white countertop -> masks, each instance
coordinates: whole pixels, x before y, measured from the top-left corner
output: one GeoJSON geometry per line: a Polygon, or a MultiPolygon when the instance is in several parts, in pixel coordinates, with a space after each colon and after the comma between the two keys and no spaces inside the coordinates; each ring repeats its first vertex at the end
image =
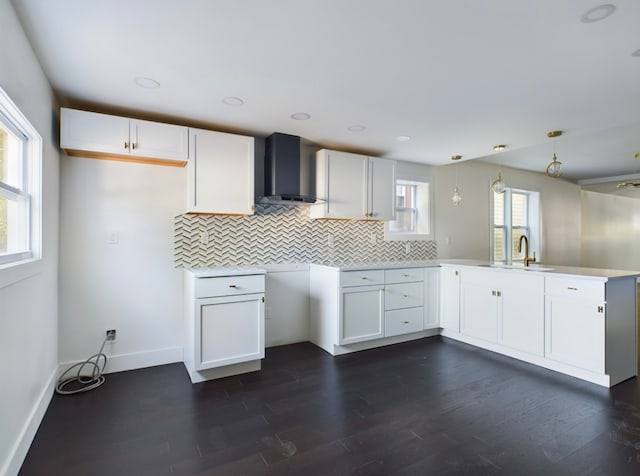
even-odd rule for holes
{"type": "Polygon", "coordinates": [[[202,268],[185,268],[185,271],[192,273],[197,278],[217,277],[228,276],[241,276],[246,275],[267,274],[265,269],[253,266],[240,266],[228,267],[220,266],[222,267],[202,268]]]}

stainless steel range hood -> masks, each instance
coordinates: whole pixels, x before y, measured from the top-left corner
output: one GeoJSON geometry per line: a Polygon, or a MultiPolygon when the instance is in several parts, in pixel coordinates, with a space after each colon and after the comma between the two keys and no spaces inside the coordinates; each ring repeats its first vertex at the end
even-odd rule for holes
{"type": "Polygon", "coordinates": [[[301,141],[301,137],[282,133],[275,133],[266,138],[265,151],[265,196],[259,201],[263,203],[293,205],[309,205],[316,202],[315,196],[314,171],[315,150],[311,143],[301,141]]]}

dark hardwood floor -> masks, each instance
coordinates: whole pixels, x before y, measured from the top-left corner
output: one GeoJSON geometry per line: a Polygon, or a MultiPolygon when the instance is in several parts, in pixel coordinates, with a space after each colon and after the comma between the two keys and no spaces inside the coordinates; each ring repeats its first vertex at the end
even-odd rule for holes
{"type": "Polygon", "coordinates": [[[267,349],[263,371],[192,385],[181,363],[108,375],[104,386],[82,395],[54,397],[21,470],[21,475],[257,475],[263,474],[284,475],[440,475],[640,475],[640,384],[633,378],[609,390],[444,338],[436,337],[334,358],[309,343],[267,349]]]}

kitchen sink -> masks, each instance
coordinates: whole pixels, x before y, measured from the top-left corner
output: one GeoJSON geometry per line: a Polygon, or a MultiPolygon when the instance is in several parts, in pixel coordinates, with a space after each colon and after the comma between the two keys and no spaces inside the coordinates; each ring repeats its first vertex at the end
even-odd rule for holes
{"type": "Polygon", "coordinates": [[[495,268],[514,270],[533,271],[543,272],[546,271],[552,271],[555,269],[549,267],[535,266],[537,265],[527,267],[523,265],[515,264],[517,265],[497,264],[481,264],[480,267],[495,268]]]}

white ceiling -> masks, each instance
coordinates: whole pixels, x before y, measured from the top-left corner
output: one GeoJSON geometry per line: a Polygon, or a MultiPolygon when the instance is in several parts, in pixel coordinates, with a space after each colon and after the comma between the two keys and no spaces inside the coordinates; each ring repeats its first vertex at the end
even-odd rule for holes
{"type": "Polygon", "coordinates": [[[431,164],[446,164],[454,154],[542,172],[551,159],[554,145],[569,180],[637,173],[640,165],[633,155],[640,150],[640,56],[632,56],[639,48],[640,1],[615,0],[616,11],[606,20],[584,24],[580,17],[603,0],[272,0],[12,0],[62,104],[90,104],[95,108],[117,108],[204,123],[264,136],[276,131],[299,135],[322,145],[431,164]],[[161,83],[159,89],[144,89],[134,84],[135,77],[149,77],[161,83]],[[243,106],[228,106],[221,102],[227,96],[243,98],[243,106]],[[289,115],[302,111],[312,115],[308,121],[293,121],[289,115]],[[508,144],[506,151],[491,156],[493,144],[508,144]],[[561,138],[547,139],[547,131],[566,131],[561,138]],[[347,130],[354,124],[367,126],[361,133],[347,130]],[[411,136],[410,142],[396,141],[398,135],[411,136]]]}

